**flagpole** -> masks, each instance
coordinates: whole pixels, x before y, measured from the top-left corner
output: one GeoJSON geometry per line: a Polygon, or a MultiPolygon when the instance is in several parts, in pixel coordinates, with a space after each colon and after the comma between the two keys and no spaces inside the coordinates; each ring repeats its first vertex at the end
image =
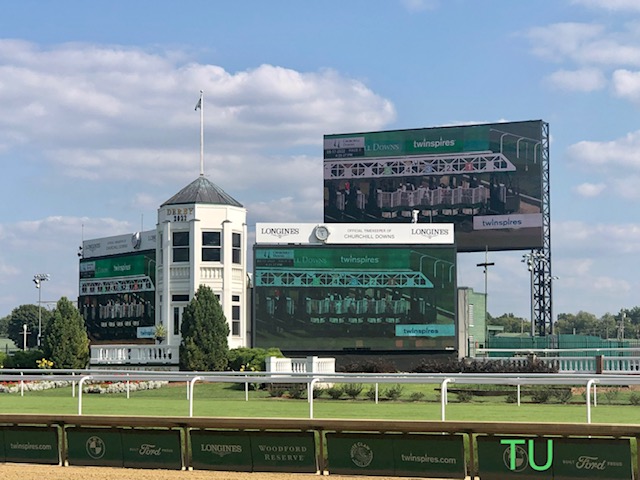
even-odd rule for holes
{"type": "Polygon", "coordinates": [[[204,176],[204,103],[203,92],[201,89],[200,94],[200,176],[204,176]]]}

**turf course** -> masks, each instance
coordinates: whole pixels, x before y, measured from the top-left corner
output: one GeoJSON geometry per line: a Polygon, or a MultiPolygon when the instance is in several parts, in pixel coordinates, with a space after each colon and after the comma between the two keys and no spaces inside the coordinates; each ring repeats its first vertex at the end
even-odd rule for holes
{"type": "MultiPolygon", "coordinates": [[[[249,401],[245,401],[245,393],[236,386],[221,384],[196,384],[194,396],[194,416],[227,417],[272,417],[309,418],[309,405],[306,399],[271,397],[263,390],[249,392],[249,401]]],[[[575,395],[570,404],[537,404],[524,401],[521,406],[506,402],[504,397],[478,397],[470,402],[456,402],[455,395],[451,395],[446,410],[446,420],[526,422],[586,422],[586,407],[581,396],[575,395]]],[[[362,395],[355,400],[346,398],[335,400],[323,397],[314,400],[314,418],[390,419],[409,420],[441,420],[441,405],[432,386],[412,386],[412,391],[422,391],[426,395],[419,401],[410,401],[410,392],[405,392],[399,400],[381,400],[378,404],[362,395]]],[[[83,394],[83,413],[95,415],[133,415],[188,416],[189,410],[185,383],[179,383],[157,389],[131,392],[128,400],[125,394],[83,394]]],[[[0,413],[9,413],[75,414],[78,410],[78,397],[72,397],[71,387],[40,391],[26,391],[22,397],[19,393],[0,393],[0,413]]],[[[601,404],[592,408],[592,423],[613,423],[640,424],[640,407],[622,403],[625,398],[618,398],[616,404],[602,404],[606,399],[600,394],[601,404]]]]}

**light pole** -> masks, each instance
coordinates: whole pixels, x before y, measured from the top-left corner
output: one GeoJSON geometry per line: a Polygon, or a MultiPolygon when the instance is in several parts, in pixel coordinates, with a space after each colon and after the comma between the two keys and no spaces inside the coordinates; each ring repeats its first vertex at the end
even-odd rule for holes
{"type": "Polygon", "coordinates": [[[488,299],[488,280],[487,282],[488,274],[488,267],[496,265],[494,262],[488,262],[488,246],[485,251],[485,262],[476,264],[479,267],[483,267],[484,277],[484,291],[485,297],[484,320],[484,339],[483,343],[486,349],[488,346],[488,324],[487,320],[488,312],[488,305],[487,307],[488,299]]]}
{"type": "Polygon", "coordinates": [[[41,317],[41,293],[42,289],[41,287],[43,281],[48,281],[51,275],[48,274],[35,274],[33,280],[38,290],[38,323],[37,346],[40,347],[41,345],[42,324],[41,317]]]}

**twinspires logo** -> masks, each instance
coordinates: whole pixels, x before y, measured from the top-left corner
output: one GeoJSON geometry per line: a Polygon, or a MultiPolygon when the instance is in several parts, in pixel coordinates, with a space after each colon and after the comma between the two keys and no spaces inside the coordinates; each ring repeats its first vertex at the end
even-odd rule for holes
{"type": "Polygon", "coordinates": [[[540,466],[536,464],[534,456],[535,451],[534,440],[516,439],[501,439],[500,442],[503,445],[509,445],[509,447],[505,452],[505,456],[508,451],[508,462],[507,467],[512,471],[521,471],[525,469],[528,461],[528,465],[534,470],[539,472],[548,470],[551,466],[553,461],[553,440],[547,439],[547,450],[546,463],[540,466]],[[528,448],[526,452],[520,445],[523,445],[528,442],[528,448]]]}

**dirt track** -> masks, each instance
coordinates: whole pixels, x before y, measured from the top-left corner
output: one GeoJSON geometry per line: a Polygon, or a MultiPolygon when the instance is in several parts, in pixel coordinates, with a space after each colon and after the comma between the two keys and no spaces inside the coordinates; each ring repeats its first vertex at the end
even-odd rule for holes
{"type": "Polygon", "coordinates": [[[324,478],[365,480],[369,479],[382,480],[392,480],[388,477],[340,476],[319,477],[319,475],[274,473],[244,473],[201,471],[148,470],[93,467],[71,467],[13,464],[0,464],[0,479],[5,480],[317,480],[324,478]]]}

